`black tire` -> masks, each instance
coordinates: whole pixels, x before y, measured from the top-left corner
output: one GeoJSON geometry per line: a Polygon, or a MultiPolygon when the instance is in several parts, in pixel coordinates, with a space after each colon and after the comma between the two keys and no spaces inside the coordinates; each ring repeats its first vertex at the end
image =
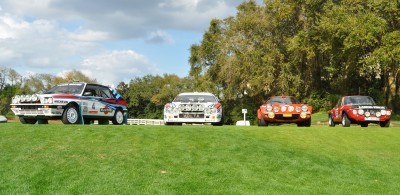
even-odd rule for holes
{"type": "Polygon", "coordinates": [[[112,123],[115,125],[122,125],[124,122],[124,115],[122,111],[120,110],[116,110],[114,115],[112,119],[112,123]]]}
{"type": "Polygon", "coordinates": [[[262,116],[258,121],[258,126],[268,126],[268,124],[262,116]]]}
{"type": "Polygon", "coordinates": [[[328,120],[328,125],[331,127],[335,127],[336,124],[335,123],[333,119],[332,115],[329,115],[328,120]]]}
{"type": "Polygon", "coordinates": [[[342,126],[345,127],[350,127],[351,122],[348,117],[346,113],[344,113],[342,117],[342,126]]]}
{"type": "Polygon", "coordinates": [[[310,119],[304,122],[303,125],[306,127],[310,127],[311,125],[311,117],[310,119]]]}
{"type": "Polygon", "coordinates": [[[390,120],[388,120],[384,122],[380,122],[380,126],[386,128],[390,126],[390,120]]]}
{"type": "Polygon", "coordinates": [[[361,123],[361,125],[360,123],[361,127],[368,127],[369,124],[367,123],[361,123]]]}
{"type": "Polygon", "coordinates": [[[68,106],[64,111],[63,115],[62,116],[62,122],[65,124],[81,124],[81,116],[78,108],[74,106],[68,106]]]}
{"type": "Polygon", "coordinates": [[[38,119],[33,118],[19,117],[20,122],[23,124],[36,124],[37,120],[38,119]]]}
{"type": "Polygon", "coordinates": [[[170,122],[165,122],[166,127],[167,126],[171,126],[175,124],[171,122],[170,122]]]}

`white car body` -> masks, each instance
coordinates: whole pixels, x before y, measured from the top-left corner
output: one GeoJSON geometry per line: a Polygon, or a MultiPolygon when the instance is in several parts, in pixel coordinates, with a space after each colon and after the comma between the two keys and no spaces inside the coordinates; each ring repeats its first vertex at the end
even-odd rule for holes
{"type": "Polygon", "coordinates": [[[115,90],[105,86],[95,84],[77,83],[70,83],[55,86],[43,94],[29,95],[19,95],[12,98],[11,109],[20,119],[21,123],[33,124],[39,121],[47,121],[49,119],[61,119],[64,124],[77,124],[84,123],[88,124],[93,120],[98,120],[107,123],[112,120],[114,124],[122,124],[127,111],[126,103],[115,90]]]}
{"type": "Polygon", "coordinates": [[[164,120],[165,124],[169,125],[173,124],[192,123],[210,123],[214,125],[222,125],[223,121],[223,113],[222,106],[219,101],[217,97],[211,93],[203,92],[189,92],[185,93],[182,93],[175,97],[175,98],[171,103],[167,103],[164,107],[164,120]]]}
{"type": "Polygon", "coordinates": [[[6,123],[7,122],[7,118],[5,116],[1,115],[0,116],[0,123],[6,123]]]}

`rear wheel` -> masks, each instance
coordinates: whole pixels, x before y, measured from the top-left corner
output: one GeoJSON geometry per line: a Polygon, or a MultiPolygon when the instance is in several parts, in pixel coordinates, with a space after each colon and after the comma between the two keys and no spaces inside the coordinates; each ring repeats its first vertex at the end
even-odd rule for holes
{"type": "Polygon", "coordinates": [[[65,124],[80,124],[81,118],[77,107],[70,105],[72,106],[69,106],[65,109],[63,114],[62,117],[62,122],[65,124]]]}
{"type": "Polygon", "coordinates": [[[37,121],[37,119],[33,118],[19,117],[20,122],[23,124],[35,124],[37,121]]]}
{"type": "Polygon", "coordinates": [[[122,111],[120,110],[116,110],[116,111],[113,117],[112,122],[115,125],[122,125],[124,121],[124,115],[122,111]]]}
{"type": "Polygon", "coordinates": [[[382,122],[381,121],[380,126],[383,127],[389,127],[390,125],[390,120],[386,120],[388,121],[382,122]]]}
{"type": "Polygon", "coordinates": [[[350,127],[351,122],[348,117],[346,113],[344,113],[342,117],[342,126],[345,127],[350,127]]]}

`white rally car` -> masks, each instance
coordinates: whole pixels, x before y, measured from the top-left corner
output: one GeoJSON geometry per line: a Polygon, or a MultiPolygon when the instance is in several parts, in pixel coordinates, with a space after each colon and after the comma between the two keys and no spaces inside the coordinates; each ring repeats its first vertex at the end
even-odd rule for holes
{"type": "Polygon", "coordinates": [[[213,94],[204,92],[200,93],[196,92],[192,92],[190,93],[182,93],[175,97],[175,98],[171,103],[167,103],[164,107],[164,121],[166,125],[171,125],[175,124],[180,125],[183,123],[210,123],[219,126],[223,125],[223,112],[222,107],[217,97],[213,94]]]}
{"type": "Polygon", "coordinates": [[[19,117],[21,123],[26,124],[33,124],[37,123],[47,124],[49,119],[61,119],[64,124],[89,124],[94,120],[98,120],[99,124],[108,124],[110,119],[114,125],[115,124],[120,125],[126,122],[127,111],[126,102],[116,91],[106,86],[95,84],[80,83],[72,83],[57,85],[48,90],[42,94],[30,95],[18,95],[12,98],[11,109],[15,115],[19,117]]]}

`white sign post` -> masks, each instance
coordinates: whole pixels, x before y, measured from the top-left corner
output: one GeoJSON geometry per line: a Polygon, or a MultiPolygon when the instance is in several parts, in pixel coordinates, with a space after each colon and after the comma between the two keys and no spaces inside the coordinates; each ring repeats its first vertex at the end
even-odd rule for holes
{"type": "Polygon", "coordinates": [[[245,127],[247,124],[246,123],[246,119],[247,109],[242,109],[242,112],[244,116],[244,121],[243,119],[244,122],[245,127]]]}

